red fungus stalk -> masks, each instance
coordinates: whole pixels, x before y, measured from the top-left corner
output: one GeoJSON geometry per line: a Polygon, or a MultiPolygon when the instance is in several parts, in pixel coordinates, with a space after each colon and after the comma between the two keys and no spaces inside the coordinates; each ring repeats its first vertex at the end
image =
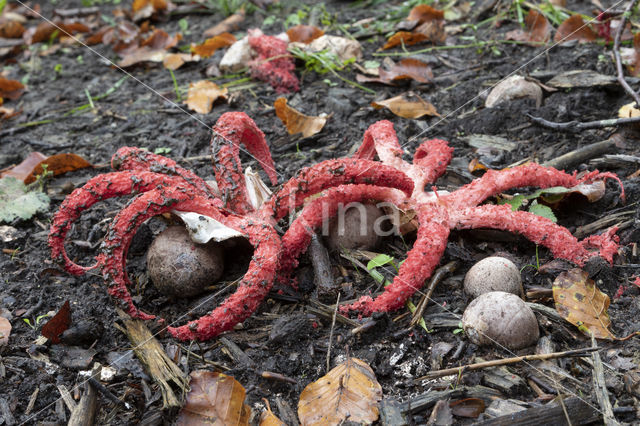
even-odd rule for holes
{"type": "Polygon", "coordinates": [[[249,30],[249,44],[258,56],[249,63],[249,67],[251,71],[252,77],[267,82],[279,93],[299,92],[299,83],[297,78],[293,72],[295,68],[294,60],[287,50],[287,42],[276,37],[264,35],[259,31],[249,30]]]}

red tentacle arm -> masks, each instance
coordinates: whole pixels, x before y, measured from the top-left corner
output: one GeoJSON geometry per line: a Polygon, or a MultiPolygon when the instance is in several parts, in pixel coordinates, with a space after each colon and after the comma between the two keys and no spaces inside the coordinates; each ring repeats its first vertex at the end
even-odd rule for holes
{"type": "Polygon", "coordinates": [[[354,202],[381,201],[397,204],[402,201],[398,199],[397,192],[389,188],[363,184],[358,185],[344,185],[328,189],[304,207],[300,213],[282,237],[282,254],[278,274],[285,279],[298,264],[298,257],[305,252],[310,242],[314,230],[327,224],[330,218],[335,216],[339,208],[354,202]]]}
{"type": "Polygon", "coordinates": [[[103,265],[102,271],[104,279],[109,283],[109,294],[123,302],[130,316],[146,320],[156,317],[140,311],[135,305],[127,288],[130,284],[125,267],[127,253],[132,239],[140,225],[149,218],[172,210],[195,212],[211,217],[226,225],[246,234],[256,249],[248,270],[239,286],[238,293],[230,298],[203,319],[169,330],[175,337],[183,340],[196,339],[205,340],[231,328],[240,321],[244,320],[255,310],[269,290],[273,283],[280,247],[280,241],[274,229],[262,221],[255,222],[235,216],[225,216],[218,208],[212,200],[192,193],[188,188],[177,186],[170,189],[147,192],[135,198],[117,215],[112,224],[103,244],[103,251],[99,258],[99,263],[103,265]]]}
{"type": "Polygon", "coordinates": [[[272,227],[261,222],[254,222],[247,220],[237,228],[247,235],[251,244],[255,247],[255,251],[246,274],[238,285],[238,289],[219,306],[209,314],[180,327],[169,327],[168,330],[171,335],[180,340],[207,340],[216,336],[223,332],[231,329],[237,324],[247,319],[259,306],[272,287],[278,263],[281,248],[279,236],[272,227]]]}
{"type": "Polygon", "coordinates": [[[131,147],[122,147],[112,156],[111,165],[114,170],[138,172],[147,171],[173,176],[181,177],[188,183],[210,197],[216,197],[218,194],[201,178],[192,172],[180,166],[173,160],[168,158],[139,148],[131,147]]]}
{"type": "Polygon", "coordinates": [[[316,194],[327,188],[347,184],[365,184],[397,189],[403,192],[398,192],[398,199],[402,198],[402,193],[408,196],[413,192],[413,181],[402,172],[392,167],[384,165],[374,161],[359,159],[337,159],[325,161],[301,170],[299,174],[284,184],[280,191],[264,204],[261,210],[261,217],[273,217],[276,221],[281,219],[289,213],[302,205],[306,197],[316,194]]]}
{"type": "Polygon", "coordinates": [[[414,157],[414,165],[402,160],[403,151],[398,141],[396,133],[391,122],[386,120],[382,120],[375,123],[369,127],[365,133],[362,144],[353,157],[372,160],[376,153],[383,164],[394,167],[408,175],[414,182],[413,198],[422,201],[428,201],[427,195],[423,193],[425,186],[433,182],[446,171],[446,167],[451,160],[453,149],[449,147],[447,142],[440,140],[425,141],[417,150],[414,157]]]}
{"type": "Polygon", "coordinates": [[[447,141],[436,139],[424,141],[417,149],[414,154],[413,163],[418,166],[423,170],[425,178],[425,184],[433,183],[446,172],[446,168],[451,161],[454,149],[449,146],[447,141]]]}
{"type": "Polygon", "coordinates": [[[512,188],[531,186],[546,188],[557,186],[572,187],[580,183],[593,181],[598,178],[611,178],[618,179],[616,175],[609,173],[592,172],[578,180],[575,174],[571,175],[559,170],[534,163],[527,164],[504,170],[489,170],[480,178],[475,180],[452,193],[441,197],[443,201],[451,204],[451,208],[455,210],[466,207],[471,207],[479,204],[488,198],[499,193],[512,188]]]}
{"type": "Polygon", "coordinates": [[[214,161],[214,168],[219,191],[231,210],[237,213],[244,214],[253,211],[246,189],[245,178],[243,172],[239,155],[240,146],[242,143],[257,160],[268,176],[273,185],[277,185],[277,176],[272,158],[263,132],[258,128],[253,120],[246,114],[242,112],[227,112],[220,117],[213,128],[213,136],[211,142],[211,148],[214,161]]]}
{"type": "Polygon", "coordinates": [[[361,297],[356,303],[340,307],[341,312],[346,313],[350,311],[355,311],[366,317],[374,312],[386,312],[400,309],[411,296],[423,286],[425,282],[431,275],[438,264],[445,249],[450,231],[447,223],[448,219],[446,211],[439,206],[431,205],[420,205],[418,209],[418,218],[420,225],[417,232],[417,237],[412,249],[408,252],[407,257],[400,268],[392,284],[386,287],[383,293],[373,300],[370,296],[361,297]]]}
{"type": "Polygon", "coordinates": [[[485,228],[498,229],[520,234],[532,242],[545,246],[550,250],[554,257],[568,260],[580,266],[591,257],[599,255],[611,263],[618,247],[614,229],[600,236],[592,236],[580,242],[565,228],[554,223],[549,219],[524,211],[512,211],[509,205],[484,205],[464,209],[451,216],[451,225],[458,229],[485,228]],[[599,252],[591,252],[586,249],[590,247],[600,248],[599,252]]]}
{"type": "Polygon", "coordinates": [[[174,177],[147,171],[135,172],[125,171],[121,172],[114,172],[100,175],[89,180],[83,187],[75,189],[63,202],[53,219],[49,235],[49,244],[51,248],[53,260],[61,262],[69,273],[80,275],[98,266],[97,264],[85,267],[78,265],[69,259],[64,247],[64,241],[74,222],[79,218],[83,211],[87,210],[96,203],[110,198],[123,196],[138,192],[145,192],[159,188],[166,188],[174,185],[185,184],[184,180],[179,177],[174,177]]]}

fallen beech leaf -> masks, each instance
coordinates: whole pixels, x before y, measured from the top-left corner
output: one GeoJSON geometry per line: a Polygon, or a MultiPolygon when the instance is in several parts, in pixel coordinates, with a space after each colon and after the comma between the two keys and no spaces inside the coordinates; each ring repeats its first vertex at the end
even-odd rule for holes
{"type": "Polygon", "coordinates": [[[165,31],[160,29],[155,29],[150,36],[143,41],[140,45],[142,47],[148,47],[152,49],[168,49],[174,47],[181,40],[182,36],[179,34],[177,34],[172,37],[165,31]]]}
{"type": "Polygon", "coordinates": [[[530,98],[536,100],[536,107],[540,107],[543,95],[542,90],[539,85],[533,82],[529,81],[523,77],[518,75],[514,75],[497,84],[490,92],[485,102],[485,107],[491,108],[503,102],[507,102],[519,98],[530,98]]]}
{"type": "Polygon", "coordinates": [[[34,28],[30,28],[23,33],[23,38],[27,44],[30,44],[49,41],[53,37],[58,37],[65,36],[68,34],[75,34],[79,32],[86,33],[90,31],[89,27],[81,23],[75,22],[64,23],[64,22],[57,21],[55,22],[43,22],[34,28]]]}
{"type": "Polygon", "coordinates": [[[51,343],[56,344],[60,342],[60,337],[64,331],[68,329],[71,323],[71,314],[69,301],[65,301],[65,302],[58,312],[42,327],[41,332],[42,335],[51,341],[51,343]]]}
{"type": "Polygon", "coordinates": [[[409,92],[404,94],[381,101],[375,101],[371,104],[374,108],[379,109],[386,108],[396,115],[404,118],[415,119],[426,115],[435,116],[439,116],[435,107],[430,103],[424,100],[419,96],[413,92],[409,92]]]}
{"type": "Polygon", "coordinates": [[[118,66],[125,68],[142,62],[163,62],[168,55],[168,51],[164,50],[153,49],[148,47],[141,47],[137,48],[130,53],[123,55],[121,60],[118,62],[118,66]]]}
{"type": "Polygon", "coordinates": [[[190,83],[188,91],[187,99],[185,102],[190,109],[201,114],[205,114],[211,111],[214,102],[219,98],[226,99],[228,89],[219,87],[214,83],[208,80],[201,80],[195,83],[190,83]]]}
{"type": "MultiPolygon", "coordinates": [[[[263,411],[261,414],[259,426],[286,426],[286,423],[282,422],[271,410],[270,404],[267,399],[262,398],[267,408],[267,411],[263,411]]],[[[0,340],[0,346],[2,344],[0,340]]]]}
{"type": "Polygon", "coordinates": [[[572,40],[577,40],[582,43],[595,41],[597,37],[596,33],[590,27],[586,25],[581,14],[576,14],[566,19],[558,28],[554,37],[554,42],[564,42],[572,40]]]}
{"type": "Polygon", "coordinates": [[[214,52],[220,48],[226,47],[230,46],[237,41],[235,36],[227,32],[220,34],[206,40],[202,44],[191,46],[191,52],[204,58],[210,57],[214,52]]]}
{"type": "Polygon", "coordinates": [[[135,21],[139,21],[150,17],[154,15],[154,13],[162,12],[168,10],[170,4],[168,0],[134,0],[132,7],[133,17],[131,18],[135,21]]]}
{"type": "Polygon", "coordinates": [[[486,165],[485,165],[477,158],[473,158],[469,163],[468,168],[469,173],[474,173],[480,171],[485,171],[489,169],[486,165]]]}
{"type": "Polygon", "coordinates": [[[335,36],[325,34],[319,37],[308,44],[297,42],[293,42],[288,45],[291,47],[296,47],[306,52],[316,53],[321,52],[326,52],[336,55],[340,61],[344,62],[353,59],[359,60],[362,56],[362,45],[356,40],[335,36]]]}
{"type": "Polygon", "coordinates": [[[425,4],[421,4],[414,7],[410,12],[406,20],[412,21],[416,21],[420,24],[430,21],[435,20],[444,20],[444,12],[440,10],[435,9],[430,6],[425,4]]]}
{"type": "Polygon", "coordinates": [[[550,40],[552,27],[544,15],[531,8],[525,19],[525,30],[519,29],[510,31],[504,36],[508,40],[512,40],[536,43],[545,43],[550,40]]]}
{"type": "Polygon", "coordinates": [[[0,24],[0,37],[14,39],[21,38],[25,30],[24,26],[20,22],[11,20],[0,24]]]}
{"type": "Polygon", "coordinates": [[[171,70],[175,70],[181,67],[185,62],[190,61],[192,55],[181,53],[170,54],[166,55],[163,61],[164,67],[171,70]]]}
{"type": "Polygon", "coordinates": [[[66,153],[58,154],[48,157],[38,152],[31,152],[29,156],[18,165],[1,174],[2,177],[8,176],[13,177],[22,181],[26,184],[36,181],[38,176],[44,174],[44,166],[46,165],[47,171],[53,173],[54,177],[67,172],[89,167],[93,165],[80,156],[70,153],[66,153]]]}
{"type": "Polygon", "coordinates": [[[11,80],[0,76],[0,98],[5,98],[9,99],[14,100],[18,99],[23,93],[25,88],[23,84],[16,80],[11,80]]]}
{"type": "Polygon", "coordinates": [[[449,406],[451,409],[453,415],[460,417],[472,418],[476,418],[485,411],[485,405],[483,400],[478,398],[466,398],[459,400],[450,402],[449,406]]]}
{"type": "Polygon", "coordinates": [[[378,77],[369,77],[358,74],[357,79],[358,82],[377,82],[385,84],[391,84],[399,80],[412,79],[421,83],[430,83],[433,78],[433,74],[431,69],[428,64],[417,59],[409,58],[405,58],[395,64],[387,70],[380,68],[378,70],[378,77]]]}
{"type": "Polygon", "coordinates": [[[222,34],[222,33],[234,31],[238,29],[240,24],[244,21],[245,17],[245,12],[244,8],[240,8],[239,10],[232,15],[228,17],[221,22],[210,28],[205,31],[203,35],[207,38],[222,34]]]}
{"type": "Polygon", "coordinates": [[[590,331],[598,339],[616,339],[609,329],[611,322],[607,311],[610,301],[608,296],[600,291],[595,285],[594,281],[588,278],[588,273],[578,268],[574,268],[559,275],[553,283],[553,295],[557,312],[569,322],[577,326],[582,332],[588,336],[590,331]]]}
{"type": "Polygon", "coordinates": [[[316,134],[322,130],[327,120],[327,116],[308,116],[303,114],[291,107],[287,105],[287,100],[283,97],[279,97],[274,103],[275,110],[276,114],[286,127],[289,134],[292,135],[300,133],[306,138],[316,134]]]}
{"type": "Polygon", "coordinates": [[[443,43],[446,39],[446,34],[444,28],[444,12],[423,4],[414,7],[410,12],[406,22],[418,25],[411,31],[399,31],[390,37],[382,48],[384,50],[403,44],[406,45],[413,45],[425,41],[430,41],[434,43],[443,43]]]}
{"type": "Polygon", "coordinates": [[[636,108],[635,101],[628,104],[624,105],[619,109],[618,114],[619,118],[627,118],[636,117],[640,116],[640,109],[636,108]]]}
{"type": "Polygon", "coordinates": [[[55,176],[83,168],[92,167],[92,164],[80,156],[72,153],[61,153],[48,157],[35,166],[29,175],[25,177],[24,181],[25,185],[36,181],[38,176],[44,174],[44,166],[46,165],[48,172],[52,172],[54,177],[55,176]]]}
{"type": "Polygon", "coordinates": [[[11,324],[9,320],[5,318],[0,316],[0,347],[7,345],[12,328],[11,324]]]}
{"type": "Polygon", "coordinates": [[[352,357],[334,368],[324,376],[315,382],[309,384],[301,393],[298,408],[298,416],[302,425],[321,424],[340,424],[346,421],[357,423],[372,423],[378,419],[378,403],[382,397],[382,389],[370,367],[363,361],[352,357]]]}
{"type": "Polygon", "coordinates": [[[382,48],[384,50],[403,44],[403,45],[410,46],[424,41],[428,41],[430,39],[426,34],[403,31],[399,31],[390,37],[382,48]]]}
{"type": "Polygon", "coordinates": [[[248,425],[251,409],[245,402],[245,390],[241,384],[232,377],[218,372],[197,370],[190,373],[190,390],[187,395],[185,404],[178,415],[176,426],[217,425],[248,425]]]}
{"type": "Polygon", "coordinates": [[[297,25],[290,28],[286,31],[290,42],[299,42],[307,44],[320,37],[324,35],[324,31],[314,26],[308,25],[297,25]]]}
{"type": "Polygon", "coordinates": [[[31,173],[35,167],[47,158],[43,153],[33,151],[29,154],[21,163],[4,172],[0,174],[0,177],[13,177],[23,182],[31,173]]]}

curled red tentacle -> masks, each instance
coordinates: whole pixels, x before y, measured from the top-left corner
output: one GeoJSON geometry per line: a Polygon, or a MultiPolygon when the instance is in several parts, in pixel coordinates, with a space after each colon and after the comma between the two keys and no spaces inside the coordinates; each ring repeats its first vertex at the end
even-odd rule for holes
{"type": "Polygon", "coordinates": [[[437,205],[420,205],[418,209],[418,220],[420,224],[417,233],[417,237],[412,249],[407,253],[407,257],[401,266],[392,284],[386,287],[383,293],[373,300],[370,296],[361,297],[356,303],[340,307],[341,312],[346,313],[350,311],[355,311],[366,317],[374,312],[386,312],[396,310],[402,307],[409,298],[424,285],[425,281],[429,278],[438,264],[445,249],[450,230],[447,223],[448,219],[446,211],[437,205]]]}
{"type": "Polygon", "coordinates": [[[237,290],[209,314],[180,327],[169,327],[168,330],[171,335],[180,340],[207,340],[216,336],[223,332],[231,329],[237,324],[247,319],[259,306],[272,287],[280,254],[280,239],[275,230],[270,226],[248,219],[241,225],[237,225],[237,228],[247,235],[251,244],[256,248],[247,272],[239,284],[237,290]]]}
{"type": "Polygon", "coordinates": [[[190,184],[210,197],[216,197],[217,193],[201,178],[192,172],[180,166],[173,160],[163,156],[138,148],[125,146],[120,148],[112,157],[111,161],[111,165],[114,170],[138,172],[147,171],[163,174],[170,176],[176,176],[180,177],[190,184]]]}
{"type": "Polygon", "coordinates": [[[433,183],[446,172],[446,168],[451,161],[454,149],[449,146],[447,141],[436,139],[431,139],[423,142],[417,149],[414,154],[413,163],[422,168],[425,174],[425,184],[433,183]]]}
{"type": "Polygon", "coordinates": [[[258,128],[253,120],[246,114],[242,112],[227,112],[220,117],[213,128],[213,136],[211,142],[211,147],[217,184],[222,197],[232,211],[239,213],[248,213],[253,211],[246,189],[245,178],[241,165],[239,154],[239,148],[242,143],[247,149],[258,161],[267,174],[272,184],[277,185],[277,177],[274,164],[263,132],[258,128]]]}
{"type": "Polygon", "coordinates": [[[297,176],[291,179],[273,196],[264,204],[261,210],[262,217],[273,217],[276,221],[281,219],[290,212],[302,205],[306,197],[316,194],[327,188],[347,184],[365,184],[398,189],[408,196],[413,192],[413,181],[402,172],[392,167],[384,165],[374,161],[359,159],[336,159],[334,160],[327,160],[310,167],[302,169],[297,176]]]}
{"type": "Polygon", "coordinates": [[[449,202],[454,210],[466,207],[471,207],[479,204],[488,198],[499,193],[512,188],[531,186],[546,188],[557,186],[573,187],[579,183],[576,177],[559,170],[534,163],[529,163],[524,165],[502,170],[489,170],[480,178],[443,197],[449,202]]]}
{"type": "Polygon", "coordinates": [[[615,231],[609,231],[601,236],[592,236],[580,242],[565,228],[554,223],[549,219],[524,211],[512,211],[509,205],[482,205],[482,206],[466,208],[458,212],[451,219],[454,226],[459,229],[480,228],[488,228],[504,230],[520,234],[535,243],[547,247],[556,258],[563,258],[581,266],[591,257],[598,255],[612,263],[612,256],[617,250],[615,231]],[[600,248],[600,252],[589,252],[586,247],[595,247],[600,248]]]}
{"type": "Polygon", "coordinates": [[[175,337],[182,340],[195,339],[205,340],[231,328],[237,323],[247,318],[257,307],[272,285],[280,248],[280,241],[273,228],[261,221],[256,222],[233,215],[225,216],[214,201],[193,193],[189,188],[175,186],[168,189],[147,192],[131,200],[113,221],[103,244],[100,262],[103,266],[102,273],[104,278],[109,284],[109,294],[123,302],[130,316],[146,320],[156,317],[140,311],[135,305],[127,288],[130,284],[125,267],[127,253],[132,239],[140,225],[151,217],[172,210],[187,211],[203,214],[248,235],[256,250],[248,271],[239,286],[238,293],[230,298],[199,322],[192,322],[185,326],[169,329],[175,337]]]}
{"type": "Polygon", "coordinates": [[[330,218],[336,215],[339,208],[353,202],[376,201],[385,201],[396,205],[403,200],[397,198],[397,193],[389,188],[363,184],[359,185],[344,185],[328,189],[302,209],[300,213],[282,237],[282,254],[278,272],[285,280],[290,273],[298,264],[298,257],[305,252],[310,242],[313,230],[321,226],[326,226],[330,218]]]}
{"type": "Polygon", "coordinates": [[[134,172],[124,171],[99,175],[89,180],[83,187],[75,189],[63,202],[53,219],[49,234],[49,242],[52,252],[52,258],[62,263],[67,271],[76,275],[81,275],[87,271],[95,268],[98,264],[86,267],[78,265],[70,260],[64,248],[64,241],[74,222],[79,218],[83,211],[88,209],[96,203],[110,198],[123,196],[138,192],[144,192],[159,188],[164,188],[184,182],[182,178],[146,171],[134,172]]]}

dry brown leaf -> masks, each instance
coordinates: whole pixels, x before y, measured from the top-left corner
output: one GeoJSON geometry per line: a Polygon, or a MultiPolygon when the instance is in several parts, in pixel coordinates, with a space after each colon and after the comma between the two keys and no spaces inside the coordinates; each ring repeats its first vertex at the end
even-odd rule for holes
{"type": "Polygon", "coordinates": [[[385,84],[392,84],[398,80],[411,79],[421,83],[429,83],[433,78],[432,70],[428,64],[417,59],[411,58],[405,58],[395,64],[387,70],[380,68],[378,70],[378,77],[370,77],[359,74],[356,77],[358,82],[377,82],[385,84]]]}
{"type": "Polygon", "coordinates": [[[20,22],[11,20],[0,24],[0,37],[14,39],[21,38],[25,30],[24,26],[20,22]]]}
{"type": "Polygon", "coordinates": [[[574,268],[559,275],[553,283],[553,295],[557,312],[569,322],[575,325],[585,334],[589,337],[589,331],[598,339],[617,339],[609,330],[611,322],[607,311],[610,301],[609,296],[601,292],[595,285],[594,281],[588,277],[588,273],[578,268],[574,268]]]}
{"type": "Polygon", "coordinates": [[[436,9],[430,6],[425,4],[421,4],[414,7],[410,12],[407,18],[408,21],[417,21],[418,24],[434,20],[444,20],[444,12],[436,9]]]}
{"type": "Polygon", "coordinates": [[[181,67],[184,63],[189,62],[197,62],[200,58],[197,56],[192,56],[191,54],[183,53],[170,53],[172,54],[167,54],[163,61],[164,67],[168,69],[175,70],[181,67]]]}
{"type": "MultiPolygon", "coordinates": [[[[263,400],[267,408],[267,411],[263,411],[261,414],[259,426],[286,426],[286,423],[282,422],[271,410],[270,404],[269,404],[268,400],[263,398],[263,400]]],[[[0,344],[1,346],[1,341],[0,344]]]]}
{"type": "Polygon", "coordinates": [[[190,390],[186,397],[186,401],[177,418],[176,426],[229,425],[248,425],[251,408],[244,403],[245,397],[245,388],[232,377],[221,373],[202,370],[195,370],[190,375],[190,390]]]}
{"type": "Polygon", "coordinates": [[[459,400],[449,402],[449,404],[452,414],[459,417],[476,418],[485,411],[485,404],[483,400],[478,398],[467,398],[459,400]]]}
{"type": "Polygon", "coordinates": [[[236,12],[232,15],[228,17],[221,22],[210,28],[205,31],[203,35],[208,38],[216,36],[226,32],[234,31],[238,29],[240,24],[244,21],[245,17],[245,11],[243,7],[236,12]]]}
{"type": "Polygon", "coordinates": [[[0,347],[1,347],[8,344],[9,337],[11,333],[12,328],[11,324],[9,320],[5,318],[0,316],[0,347]]]}
{"type": "Polygon", "coordinates": [[[172,37],[166,31],[159,29],[155,29],[150,36],[143,41],[140,45],[142,47],[148,47],[152,49],[168,49],[173,47],[177,45],[182,38],[181,34],[177,34],[172,37]]]}
{"type": "Polygon", "coordinates": [[[32,152],[26,159],[16,166],[3,173],[1,177],[10,176],[22,181],[27,184],[34,182],[38,176],[44,174],[44,167],[46,164],[47,170],[55,176],[71,171],[77,170],[83,168],[92,167],[92,164],[87,161],[83,158],[75,154],[67,153],[58,154],[48,157],[38,152],[32,152]]]}
{"type": "Polygon", "coordinates": [[[377,109],[387,108],[396,115],[404,118],[415,119],[426,115],[435,116],[439,116],[435,107],[430,103],[424,100],[419,96],[413,92],[409,92],[404,94],[381,101],[374,101],[371,105],[377,109]]]}
{"type": "Polygon", "coordinates": [[[225,99],[228,92],[228,88],[221,88],[214,83],[208,80],[201,80],[195,83],[190,83],[188,91],[187,99],[185,102],[190,109],[201,114],[206,114],[211,111],[214,102],[220,98],[225,99]]]}
{"type": "Polygon", "coordinates": [[[290,42],[299,42],[307,44],[316,39],[324,35],[324,31],[314,26],[308,25],[297,25],[290,28],[286,31],[290,42]]]}
{"type": "Polygon", "coordinates": [[[343,363],[337,366],[324,376],[306,387],[301,393],[298,408],[298,416],[302,425],[331,425],[340,424],[345,421],[357,423],[372,423],[378,419],[378,403],[382,397],[382,389],[369,365],[357,358],[349,358],[343,363]]]}
{"type": "Polygon", "coordinates": [[[542,90],[539,85],[534,82],[527,80],[524,76],[514,75],[497,84],[490,92],[485,102],[485,107],[491,108],[503,102],[507,102],[519,98],[530,98],[536,100],[536,107],[541,106],[543,95],[542,90]]]}
{"type": "Polygon", "coordinates": [[[125,68],[142,62],[163,62],[168,54],[167,50],[162,50],[152,49],[148,47],[141,47],[137,48],[130,53],[123,55],[122,59],[118,62],[118,66],[125,68]]]}
{"type": "Polygon", "coordinates": [[[0,77],[0,98],[5,98],[9,99],[14,100],[18,99],[23,93],[25,88],[23,84],[16,80],[7,79],[1,76],[0,77]]]}
{"type": "Polygon", "coordinates": [[[154,14],[165,11],[169,9],[170,3],[168,0],[134,0],[132,7],[133,17],[132,17],[134,21],[139,21],[153,16],[154,14]]]}
{"type": "Polygon", "coordinates": [[[67,300],[55,315],[48,321],[44,324],[41,330],[41,334],[48,339],[54,344],[60,343],[60,337],[64,331],[65,331],[71,326],[71,313],[69,301],[67,300]]]}
{"type": "Polygon", "coordinates": [[[57,38],[70,34],[83,33],[87,33],[90,31],[89,27],[84,24],[77,22],[65,22],[58,21],[54,22],[42,22],[36,27],[32,27],[25,31],[22,36],[25,41],[25,43],[30,44],[49,41],[52,37],[57,38]]]}
{"type": "Polygon", "coordinates": [[[21,163],[4,172],[0,174],[0,177],[13,177],[19,180],[24,181],[25,178],[30,175],[34,168],[48,157],[39,152],[34,151],[29,154],[21,163]]]}
{"type": "Polygon", "coordinates": [[[525,30],[519,29],[508,32],[505,37],[508,40],[512,40],[536,43],[545,43],[549,41],[551,36],[552,27],[544,15],[531,8],[525,19],[525,30]]]}
{"type": "Polygon", "coordinates": [[[558,28],[554,37],[554,42],[564,42],[572,40],[577,40],[582,43],[595,41],[597,37],[596,33],[587,25],[586,26],[581,14],[575,14],[564,21],[558,28]]]}
{"type": "Polygon", "coordinates": [[[293,135],[295,134],[302,133],[303,137],[309,137],[320,132],[324,126],[328,117],[324,116],[307,116],[287,105],[287,100],[283,97],[279,97],[274,103],[275,111],[277,115],[286,127],[289,134],[293,135]]]}
{"type": "Polygon", "coordinates": [[[403,21],[410,27],[417,25],[412,31],[399,31],[390,37],[382,49],[388,49],[400,45],[413,45],[425,41],[430,41],[434,43],[442,43],[446,40],[446,35],[444,27],[444,12],[433,8],[427,5],[417,5],[410,12],[407,21],[403,21]]]}
{"type": "Polygon", "coordinates": [[[202,44],[196,45],[191,46],[191,52],[204,58],[210,57],[217,50],[221,48],[229,46],[236,42],[236,37],[229,33],[226,32],[207,39],[202,44]]]}
{"type": "Polygon", "coordinates": [[[382,49],[385,50],[400,45],[404,45],[409,46],[425,41],[430,40],[426,34],[410,32],[406,31],[399,31],[390,37],[383,47],[382,49]]]}
{"type": "MultiPolygon", "coordinates": [[[[5,120],[11,119],[12,118],[20,114],[20,111],[15,111],[15,109],[2,106],[0,106],[0,119],[5,120]]],[[[0,98],[0,105],[2,105],[2,98],[0,98]]]]}

